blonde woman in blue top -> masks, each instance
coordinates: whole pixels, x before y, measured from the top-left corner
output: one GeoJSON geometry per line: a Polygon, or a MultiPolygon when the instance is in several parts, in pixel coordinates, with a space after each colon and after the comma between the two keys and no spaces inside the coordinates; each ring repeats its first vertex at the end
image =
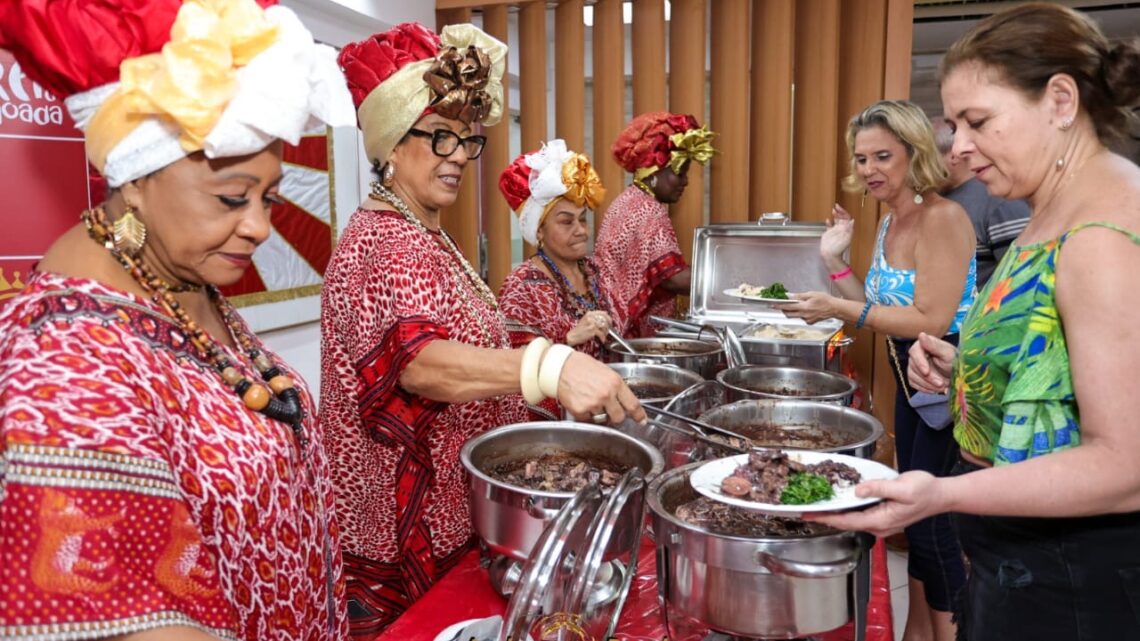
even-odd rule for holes
{"type": "MultiPolygon", "coordinates": [[[[941,477],[949,474],[959,454],[951,430],[931,428],[907,402],[912,392],[901,374],[907,370],[907,350],[921,332],[954,340],[975,295],[974,230],[962,207],[937,194],[949,177],[937,150],[931,124],[919,107],[904,101],[879,101],[850,120],[846,138],[851,157],[851,174],[845,181],[845,189],[861,190],[890,207],[879,228],[871,266],[863,284],[842,258],[852,239],[854,221],[848,212],[836,204],[828,230],[821,239],[821,254],[841,297],[815,291],[790,295],[798,301],[782,308],[786,315],[812,322],[837,317],[887,335],[897,387],[894,426],[899,470],[921,469],[941,477]]],[[[907,528],[910,607],[903,641],[952,641],[955,635],[951,612],[966,579],[959,546],[947,514],[919,521],[907,528]]]]}

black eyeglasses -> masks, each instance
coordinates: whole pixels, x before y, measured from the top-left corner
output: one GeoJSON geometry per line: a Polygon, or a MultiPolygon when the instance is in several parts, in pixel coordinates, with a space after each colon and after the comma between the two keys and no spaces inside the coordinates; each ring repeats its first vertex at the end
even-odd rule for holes
{"type": "Polygon", "coordinates": [[[481,155],[487,140],[486,136],[480,135],[474,135],[463,138],[448,129],[436,129],[433,133],[413,128],[408,131],[408,134],[431,139],[432,143],[432,150],[435,155],[446,158],[454,153],[461,143],[469,159],[476,159],[481,155]]]}

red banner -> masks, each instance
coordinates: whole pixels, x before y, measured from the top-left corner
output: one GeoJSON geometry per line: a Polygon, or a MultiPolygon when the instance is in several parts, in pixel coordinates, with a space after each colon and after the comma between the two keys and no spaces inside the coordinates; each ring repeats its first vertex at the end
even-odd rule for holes
{"type": "MultiPolygon", "coordinates": [[[[22,289],[30,271],[54,240],[78,221],[80,212],[103,199],[101,179],[91,171],[85,157],[83,137],[70,118],[63,102],[26,77],[11,54],[0,49],[0,157],[5,158],[5,171],[0,172],[0,293],[0,305],[22,289]]],[[[287,203],[272,208],[272,236],[258,252],[244,278],[224,290],[240,306],[317,295],[333,245],[332,178],[329,140],[324,132],[306,137],[296,147],[287,145],[284,152],[284,177],[280,190],[287,203]]]]}
{"type": "Polygon", "coordinates": [[[14,58],[6,51],[0,50],[0,157],[5,158],[4,171],[0,172],[0,264],[0,303],[20,291],[32,267],[55,238],[78,221],[78,215],[90,202],[83,137],[72,122],[62,101],[27,78],[14,58]]]}

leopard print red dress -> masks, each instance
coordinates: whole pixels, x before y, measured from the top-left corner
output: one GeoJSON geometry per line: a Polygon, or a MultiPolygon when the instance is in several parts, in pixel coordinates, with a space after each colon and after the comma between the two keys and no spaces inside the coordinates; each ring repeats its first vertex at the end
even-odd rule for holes
{"type": "MultiPolygon", "coordinates": [[[[184,331],[153,302],[90,280],[38,272],[0,314],[0,619],[0,639],[101,639],[168,626],[187,626],[230,641],[337,641],[347,634],[338,532],[333,514],[333,487],[311,396],[293,372],[270,355],[296,382],[304,411],[301,443],[290,426],[248,409],[192,345],[184,331]]],[[[246,355],[222,345],[229,361],[252,381],[261,379],[246,355]]],[[[239,323],[233,310],[223,303],[225,314],[239,323]]]]}
{"type": "MultiPolygon", "coordinates": [[[[556,283],[528,259],[516,267],[504,280],[499,293],[500,308],[509,321],[509,334],[513,347],[523,347],[539,335],[556,343],[565,343],[567,335],[581,319],[584,309],[568,300],[556,283]]],[[[614,329],[621,334],[625,327],[614,310],[614,304],[605,283],[600,279],[596,264],[587,257],[590,283],[597,285],[600,308],[614,319],[614,329]]],[[[533,420],[561,420],[564,413],[556,398],[547,398],[537,406],[529,406],[533,420]]],[[[574,348],[596,359],[602,359],[604,348],[599,340],[593,339],[574,348]]]]}
{"type": "Polygon", "coordinates": [[[631,338],[653,336],[658,328],[648,319],[650,315],[670,317],[675,315],[676,296],[659,286],[687,267],[681,252],[666,206],[634,185],[630,185],[615,199],[606,212],[595,246],[594,258],[610,291],[626,329],[626,336],[631,338]]]}
{"type": "Polygon", "coordinates": [[[461,558],[472,538],[465,472],[458,458],[464,441],[491,428],[527,420],[526,404],[518,394],[459,404],[444,404],[411,394],[398,385],[402,370],[433,340],[451,340],[492,348],[510,347],[503,316],[475,295],[456,259],[433,237],[394,212],[357,209],[335,250],[322,289],[322,362],[321,417],[337,490],[337,512],[342,528],[351,633],[357,639],[374,639],[461,558]]]}

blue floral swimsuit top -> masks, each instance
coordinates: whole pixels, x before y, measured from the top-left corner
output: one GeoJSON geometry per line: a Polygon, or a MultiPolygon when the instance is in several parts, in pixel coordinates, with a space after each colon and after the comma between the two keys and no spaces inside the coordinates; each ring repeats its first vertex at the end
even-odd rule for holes
{"type": "MultiPolygon", "coordinates": [[[[880,227],[869,271],[865,283],[865,294],[866,300],[878,305],[895,306],[909,306],[914,304],[916,270],[893,269],[887,262],[884,249],[885,239],[892,217],[888,215],[880,227]]],[[[963,293],[954,319],[947,333],[957,334],[976,296],[976,258],[972,255],[963,293]]]]}

